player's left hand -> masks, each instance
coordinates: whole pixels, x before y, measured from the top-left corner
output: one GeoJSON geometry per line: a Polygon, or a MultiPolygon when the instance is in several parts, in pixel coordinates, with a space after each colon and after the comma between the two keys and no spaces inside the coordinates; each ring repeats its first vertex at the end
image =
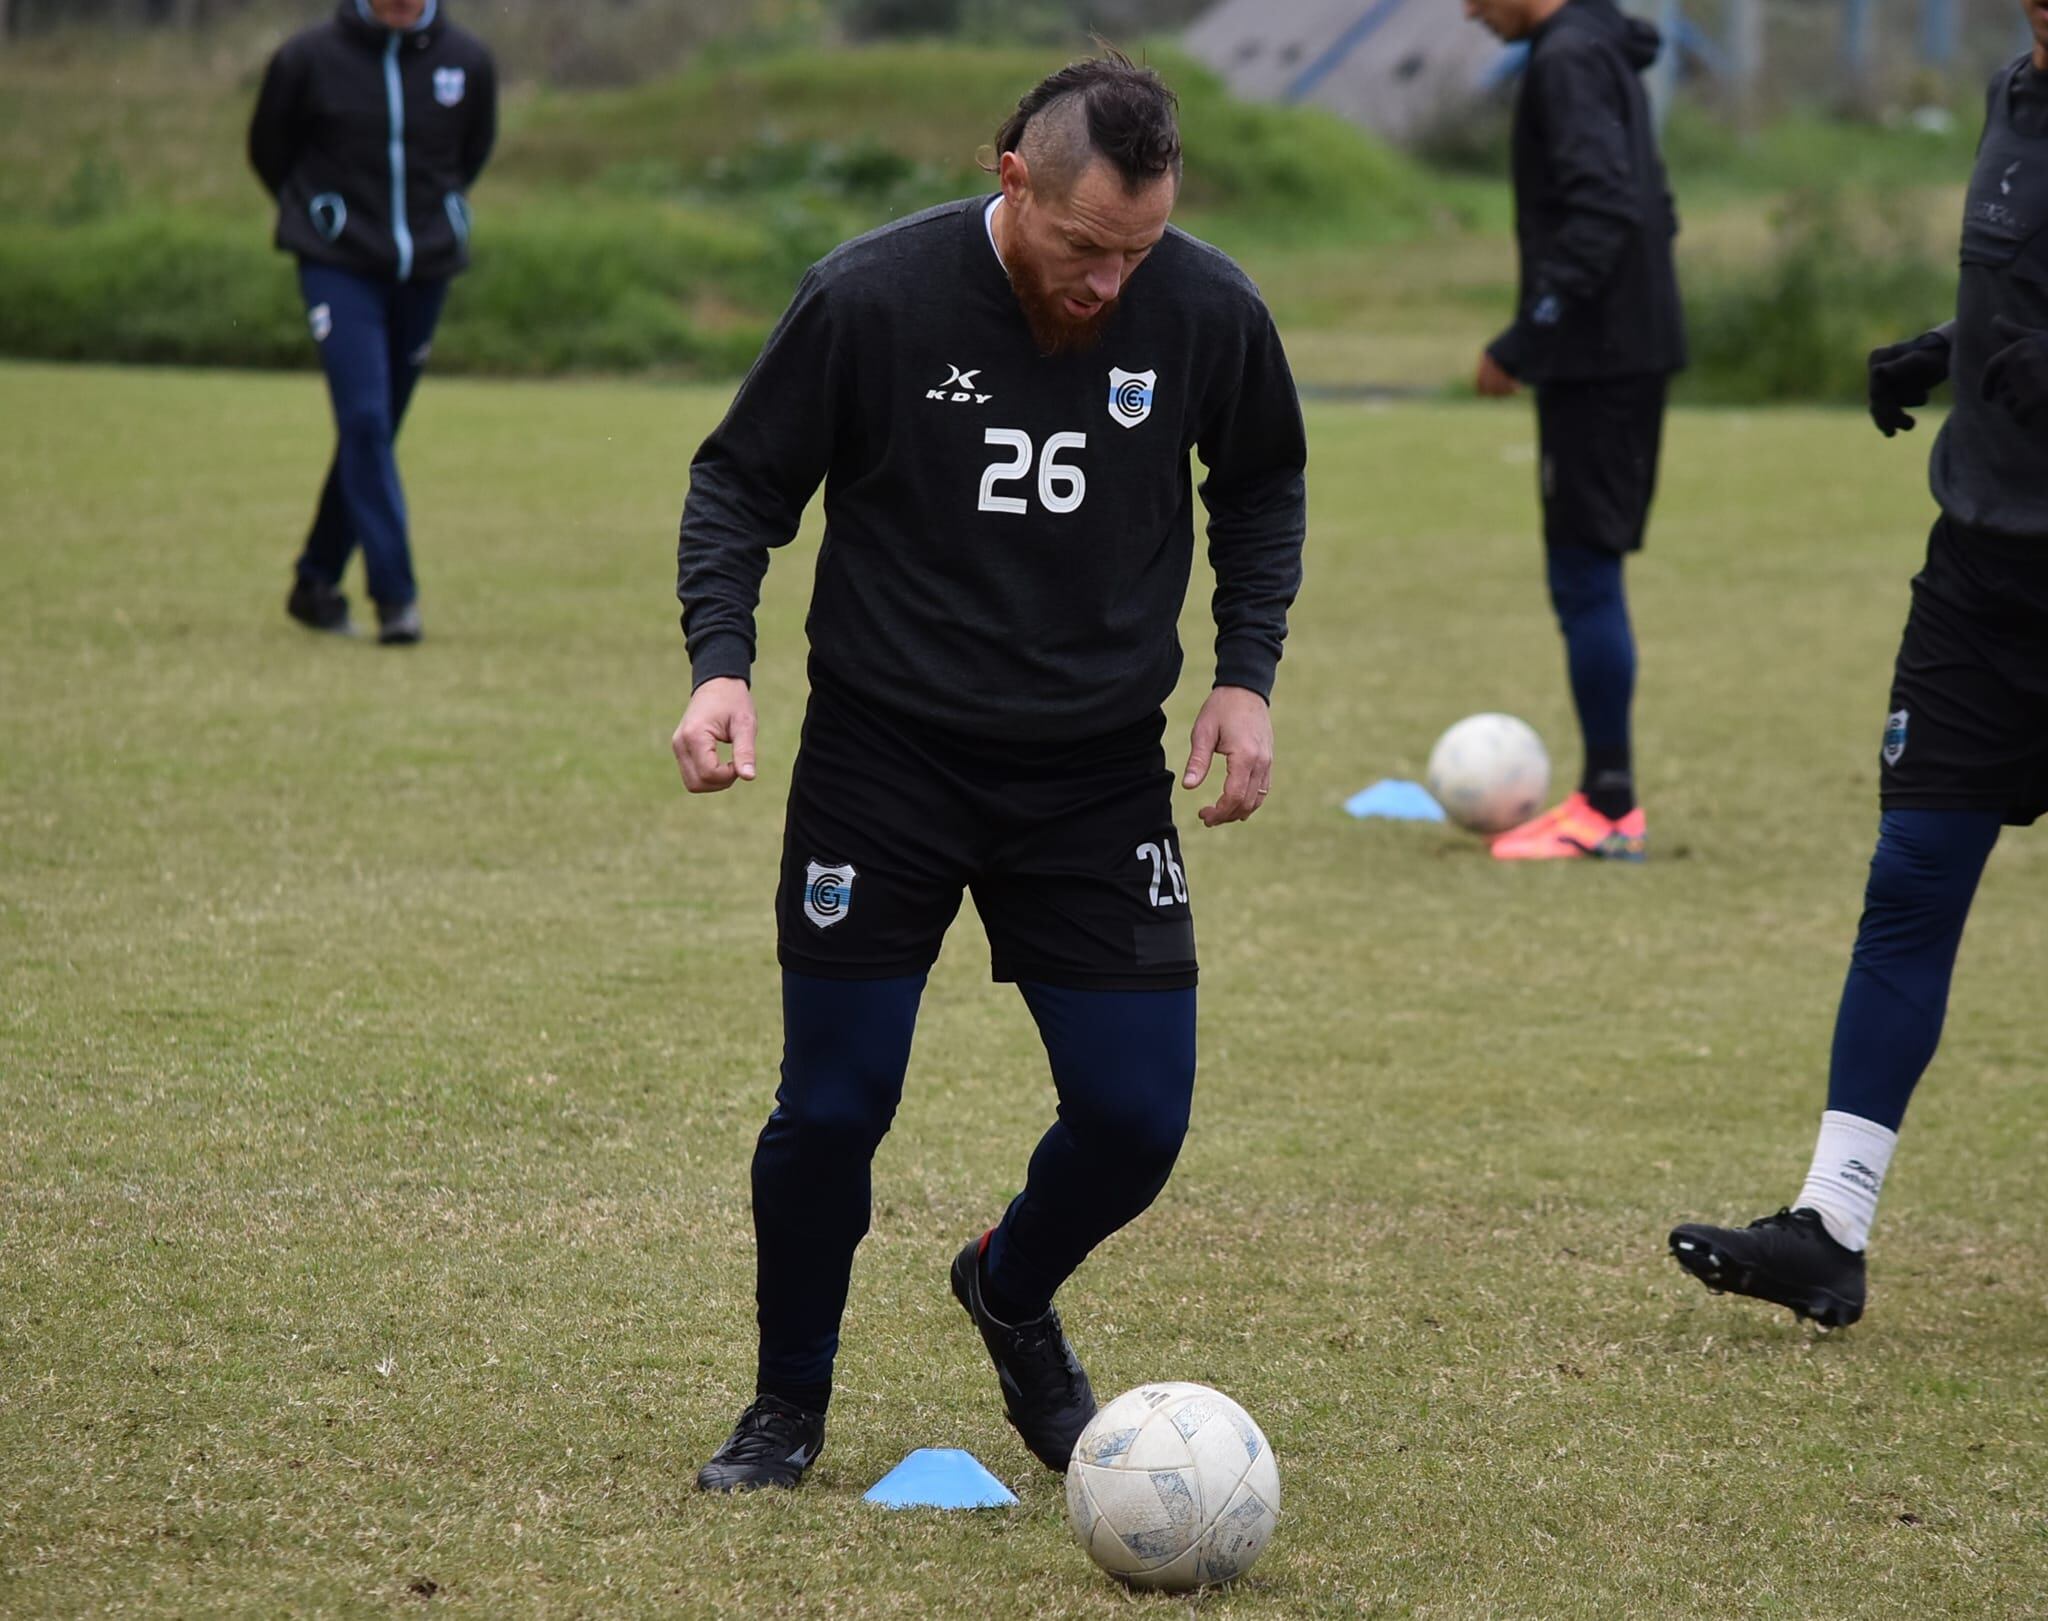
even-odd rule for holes
{"type": "Polygon", "coordinates": [[[1981,378],[1981,397],[2009,412],[2024,428],[2048,428],[2048,332],[2025,328],[2001,315],[1993,320],[1994,333],[2006,344],[1989,359],[1981,378]]]}
{"type": "Polygon", "coordinates": [[[1482,351],[1475,377],[1475,389],[1480,396],[1490,398],[1504,398],[1515,394],[1521,386],[1515,377],[1497,362],[1490,351],[1482,351]]]}
{"type": "Polygon", "coordinates": [[[1214,688],[1197,717],[1191,736],[1191,750],[1182,783],[1186,789],[1199,788],[1208,776],[1214,756],[1221,754],[1228,762],[1224,789],[1216,802],[1197,811],[1203,825],[1213,827],[1250,818],[1263,803],[1270,788],[1274,751],[1274,737],[1269,706],[1260,694],[1240,687],[1222,686],[1214,688]]]}

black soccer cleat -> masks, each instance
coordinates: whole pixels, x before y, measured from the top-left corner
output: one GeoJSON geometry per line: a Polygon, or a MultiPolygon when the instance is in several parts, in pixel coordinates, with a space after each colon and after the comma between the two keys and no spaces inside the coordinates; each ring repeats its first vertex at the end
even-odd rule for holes
{"type": "Polygon", "coordinates": [[[1004,1324],[992,1314],[981,1296],[981,1258],[989,1235],[985,1233],[961,1250],[951,1267],[951,1290],[973,1320],[996,1369],[1003,1391],[1007,1416],[1031,1452],[1050,1469],[1065,1472],[1079,1436],[1096,1413],[1096,1403],[1087,1374],[1065,1338],[1058,1312],[1050,1306],[1038,1317],[1019,1325],[1004,1324]]]}
{"type": "Polygon", "coordinates": [[[700,1490],[725,1493],[771,1487],[794,1488],[821,1451],[825,1432],[825,1414],[810,1412],[776,1396],[761,1395],[742,1413],[731,1435],[700,1470],[695,1480],[700,1490]]]}
{"type": "Polygon", "coordinates": [[[289,615],[307,628],[323,633],[347,636],[353,634],[347,597],[336,588],[321,582],[298,577],[288,597],[286,607],[289,615]]]}
{"type": "Polygon", "coordinates": [[[1863,1252],[1849,1250],[1833,1239],[1816,1210],[1783,1208],[1738,1230],[1693,1223],[1676,1226],[1668,1236],[1672,1257],[1711,1290],[1745,1295],[1785,1307],[1827,1329],[1847,1327],[1862,1317],[1866,1300],[1866,1264],[1863,1252]]]}

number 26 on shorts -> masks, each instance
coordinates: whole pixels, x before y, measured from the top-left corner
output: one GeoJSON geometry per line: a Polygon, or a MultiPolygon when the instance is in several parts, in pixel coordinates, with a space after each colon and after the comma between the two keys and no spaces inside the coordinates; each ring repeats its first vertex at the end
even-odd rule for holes
{"type": "Polygon", "coordinates": [[[1188,896],[1185,874],[1169,838],[1157,842],[1147,841],[1136,848],[1136,859],[1150,864],[1149,902],[1155,908],[1186,904],[1188,896]]]}

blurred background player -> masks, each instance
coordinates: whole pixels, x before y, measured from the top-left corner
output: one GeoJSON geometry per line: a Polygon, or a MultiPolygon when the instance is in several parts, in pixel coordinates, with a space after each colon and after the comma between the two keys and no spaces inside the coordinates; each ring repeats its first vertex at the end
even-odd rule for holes
{"type": "Polygon", "coordinates": [[[1047,1050],[1060,1106],[1002,1220],[959,1251],[949,1280],[997,1368],[1009,1418],[1040,1461],[1062,1470],[1096,1403],[1051,1301],[1090,1250],[1145,1209],[1165,1184],[1188,1124],[1196,1064],[1196,941],[1162,738],[1194,542],[1190,451],[1201,456],[1215,586],[1215,683],[1196,721],[1182,785],[1198,788],[1218,753],[1229,761],[1222,796],[1198,814],[1211,827],[1249,818],[1266,796],[1274,748],[1268,701],[1299,576],[1305,521],[1302,416],[1278,335],[1257,290],[1226,256],[1167,226],[1182,172],[1175,99],[1155,74],[1113,53],[1056,71],[1026,95],[997,138],[999,194],[939,206],[847,243],[811,269],[728,412],[695,458],[681,526],[678,586],[695,687],[673,747],[692,793],[755,778],[754,613],[771,548],[788,543],[822,478],[826,524],[808,620],[811,695],[792,777],[777,909],[784,1017],[782,1081],[752,1162],[759,1328],[756,1398],[697,1479],[710,1491],[796,1485],[819,1452],[854,1252],[870,1223],[870,1163],[899,1101],[925,979],[966,889],[989,936],[994,978],[1018,983],[1047,1050]]]}
{"type": "Polygon", "coordinates": [[[1475,382],[1481,396],[1505,398],[1524,384],[1535,386],[1548,587],[1566,644],[1570,685],[1585,750],[1579,789],[1558,806],[1493,841],[1499,859],[1642,858],[1647,849],[1645,816],[1636,798],[1630,728],[1637,658],[1622,581],[1625,556],[1641,547],[1656,476],[1668,377],[1685,365],[1683,326],[1671,248],[1678,226],[1639,73],[1656,59],[1660,36],[1651,24],[1623,16],[1609,0],[1466,0],[1466,11],[1504,41],[1527,41],[1530,51],[1514,114],[1512,162],[1520,272],[1517,318],[1481,355],[1475,382]]]}
{"type": "Polygon", "coordinates": [[[286,607],[295,619],[315,630],[347,634],[352,628],[340,581],[351,552],[360,545],[383,644],[415,644],[423,635],[394,439],[427,356],[450,279],[468,265],[469,191],[484,166],[496,135],[496,84],[492,58],[479,40],[448,22],[442,0],[342,0],[333,19],[287,39],[266,70],[249,135],[251,165],[278,203],[277,247],[297,256],[301,291],[330,392],[338,441],[286,607]]]}
{"type": "Polygon", "coordinates": [[[1862,916],[1833,1037],[1827,1102],[1813,1159],[1795,1204],[1739,1230],[1681,1224],[1668,1238],[1674,1259],[1712,1288],[1770,1301],[1829,1327],[1855,1323],[1865,1307],[1867,1237],[1907,1104],[1939,1041],[1957,950],[1979,879],[2002,825],[2031,825],[2048,807],[2048,0],[2026,0],[2033,49],[1993,75],[1985,126],[1966,196],[1956,317],[1947,325],[1869,356],[1869,409],[1885,436],[1914,427],[1907,409],[1926,404],[1935,385],[1952,380],[1955,403],[1932,449],[1929,480],[1939,508],[1898,654],[1881,751],[1881,821],[1862,916]]]}

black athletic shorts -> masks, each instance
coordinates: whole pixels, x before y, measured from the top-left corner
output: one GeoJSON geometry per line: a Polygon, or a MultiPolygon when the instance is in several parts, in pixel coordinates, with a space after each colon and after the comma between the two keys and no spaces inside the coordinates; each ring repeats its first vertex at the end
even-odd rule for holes
{"type": "Polygon", "coordinates": [[[1912,582],[1912,604],[1895,667],[1881,754],[1881,804],[1885,808],[1994,810],[2010,825],[2029,825],[2048,810],[2048,537],[2029,544],[1965,529],[1943,516],[1933,527],[1925,566],[1912,582]]]}
{"type": "Polygon", "coordinates": [[[1536,387],[1540,478],[1546,543],[1625,553],[1641,549],[1656,482],[1668,378],[1654,374],[1605,379],[1546,382],[1536,387]]]}
{"type": "Polygon", "coordinates": [[[989,939],[993,977],[1085,989],[1172,989],[1196,984],[1197,967],[1186,863],[1172,817],[1173,777],[1165,763],[1161,712],[1107,736],[1071,742],[1022,744],[944,734],[814,679],[788,802],[777,907],[779,960],[788,970],[828,978],[884,978],[921,973],[933,964],[965,890],[971,893],[989,939]]]}

